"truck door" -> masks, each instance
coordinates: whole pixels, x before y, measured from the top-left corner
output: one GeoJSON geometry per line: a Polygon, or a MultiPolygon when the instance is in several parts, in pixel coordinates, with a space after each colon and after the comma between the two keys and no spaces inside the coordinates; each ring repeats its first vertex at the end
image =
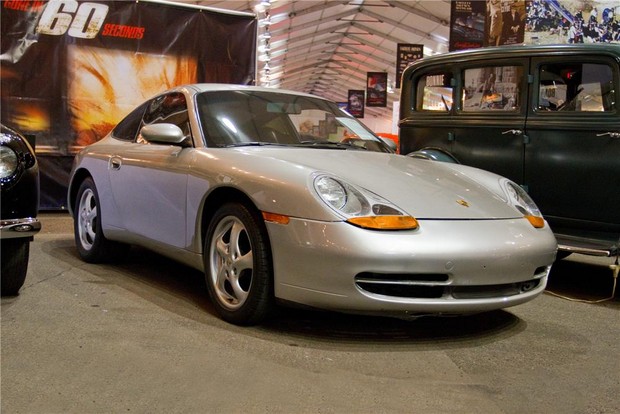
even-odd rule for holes
{"type": "Polygon", "coordinates": [[[405,155],[417,151],[430,148],[447,153],[451,153],[454,135],[453,130],[455,122],[453,103],[454,99],[454,86],[456,82],[451,67],[444,65],[437,65],[414,72],[412,79],[404,81],[402,86],[403,91],[400,109],[399,135],[400,141],[400,152],[405,155]]]}
{"type": "Polygon", "coordinates": [[[522,185],[524,177],[524,148],[528,141],[525,129],[528,89],[528,75],[529,61],[526,57],[515,59],[496,59],[480,61],[462,66],[459,75],[459,86],[456,118],[458,122],[454,124],[453,135],[452,153],[461,163],[484,169],[509,178],[522,185]]]}
{"type": "Polygon", "coordinates": [[[525,153],[525,181],[531,195],[556,231],[565,225],[574,228],[579,227],[609,231],[614,227],[620,230],[620,117],[619,64],[610,57],[574,55],[550,56],[532,59],[532,72],[534,76],[532,102],[526,130],[530,140],[525,153]]]}

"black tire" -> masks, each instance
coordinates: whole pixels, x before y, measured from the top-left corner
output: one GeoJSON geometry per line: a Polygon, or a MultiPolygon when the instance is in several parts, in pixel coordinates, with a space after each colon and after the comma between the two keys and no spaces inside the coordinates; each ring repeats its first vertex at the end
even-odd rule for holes
{"type": "Polygon", "coordinates": [[[206,282],[211,299],[221,318],[236,325],[254,325],[264,320],[273,309],[273,269],[269,241],[265,225],[259,214],[239,203],[229,203],[222,206],[215,214],[210,223],[205,240],[204,257],[206,282]]]}
{"type": "Polygon", "coordinates": [[[130,246],[121,243],[110,241],[104,235],[100,223],[101,214],[100,207],[101,206],[99,196],[93,180],[89,177],[84,180],[79,187],[74,205],[74,233],[75,241],[80,257],[85,261],[89,263],[98,263],[115,261],[125,256],[130,246]]]}
{"type": "Polygon", "coordinates": [[[27,272],[29,256],[29,239],[16,238],[14,239],[5,239],[0,242],[1,250],[1,291],[1,296],[15,296],[19,294],[19,291],[24,284],[27,272]]]}

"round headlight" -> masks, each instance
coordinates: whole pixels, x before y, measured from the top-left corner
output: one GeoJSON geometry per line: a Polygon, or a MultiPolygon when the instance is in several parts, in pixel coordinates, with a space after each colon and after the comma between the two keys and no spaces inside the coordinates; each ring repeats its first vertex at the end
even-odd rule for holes
{"type": "Polygon", "coordinates": [[[535,203],[522,187],[513,182],[508,182],[507,185],[508,192],[514,203],[514,205],[523,215],[527,214],[532,215],[541,216],[541,212],[535,203]]]}
{"type": "Polygon", "coordinates": [[[508,196],[509,203],[515,207],[535,228],[543,228],[545,221],[538,207],[524,189],[512,181],[506,180],[505,183],[505,190],[508,196]]]}
{"type": "Polygon", "coordinates": [[[326,202],[334,208],[339,210],[344,207],[347,201],[347,193],[345,189],[338,181],[326,176],[321,176],[315,183],[317,191],[326,202]]]}
{"type": "Polygon", "coordinates": [[[18,166],[18,158],[16,153],[10,148],[6,146],[0,146],[0,179],[3,179],[12,176],[15,172],[18,166]]]}

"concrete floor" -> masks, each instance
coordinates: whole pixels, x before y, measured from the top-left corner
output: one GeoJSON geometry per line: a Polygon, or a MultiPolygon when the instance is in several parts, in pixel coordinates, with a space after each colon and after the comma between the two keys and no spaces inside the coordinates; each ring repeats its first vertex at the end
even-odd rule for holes
{"type": "MultiPolygon", "coordinates": [[[[138,248],[125,263],[117,265],[89,265],[79,260],[74,246],[71,220],[66,214],[42,214],[43,229],[32,244],[28,277],[19,297],[1,299],[1,413],[473,413],[620,413],[620,293],[613,300],[598,304],[577,303],[546,294],[529,303],[504,310],[457,318],[430,318],[408,321],[286,309],[263,326],[242,328],[226,324],[215,316],[200,273],[138,248]]],[[[548,288],[564,295],[592,299],[610,296],[612,285],[609,258],[592,259],[578,256],[555,265],[548,288]]]]}

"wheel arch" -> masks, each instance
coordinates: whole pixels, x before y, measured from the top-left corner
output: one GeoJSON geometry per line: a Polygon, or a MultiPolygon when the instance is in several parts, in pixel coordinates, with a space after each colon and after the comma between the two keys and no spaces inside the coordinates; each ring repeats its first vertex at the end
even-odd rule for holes
{"type": "Polygon", "coordinates": [[[93,178],[89,171],[83,168],[80,168],[74,172],[69,185],[67,197],[67,202],[69,213],[73,216],[77,194],[81,184],[85,179],[89,178],[93,178]]]}
{"type": "Polygon", "coordinates": [[[270,255],[272,255],[271,250],[271,241],[262,216],[261,211],[247,194],[240,190],[232,187],[219,187],[207,195],[203,202],[203,208],[200,217],[201,221],[200,226],[200,231],[201,247],[206,241],[206,234],[210,223],[215,213],[220,207],[229,202],[237,202],[242,204],[250,209],[255,214],[257,219],[262,225],[269,243],[270,255]]]}

